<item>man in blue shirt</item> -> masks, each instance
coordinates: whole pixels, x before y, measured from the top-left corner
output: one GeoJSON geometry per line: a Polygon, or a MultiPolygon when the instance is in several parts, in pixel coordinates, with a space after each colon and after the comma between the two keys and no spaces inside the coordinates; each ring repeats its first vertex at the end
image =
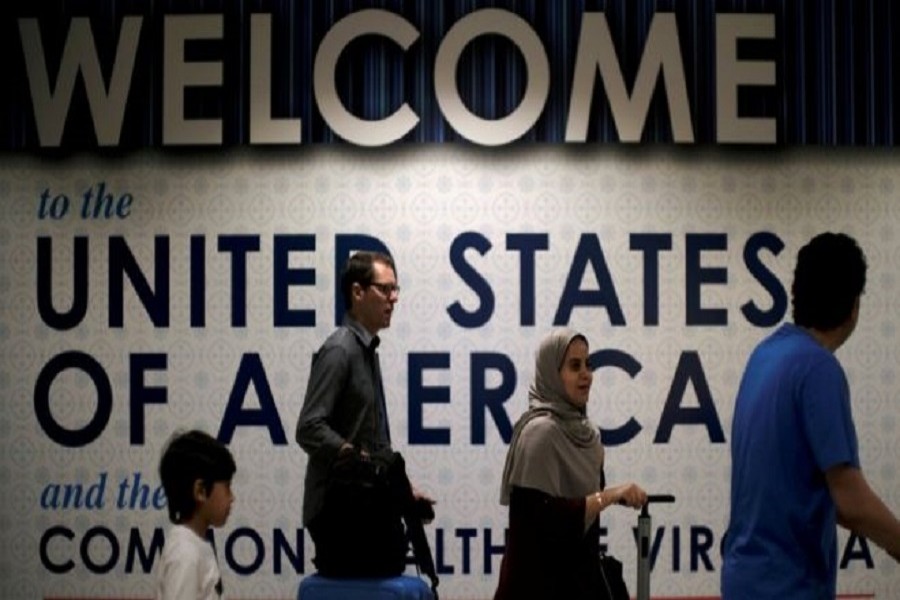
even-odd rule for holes
{"type": "Polygon", "coordinates": [[[871,489],[861,471],[848,385],[843,369],[833,354],[853,333],[866,280],[866,260],[855,240],[843,234],[824,233],[812,239],[798,254],[791,292],[794,324],[784,324],[756,347],[749,359],[737,394],[731,440],[732,467],[730,521],[724,542],[722,593],[724,600],[761,599],[823,600],[835,598],[837,567],[836,527],[837,523],[883,547],[895,560],[900,560],[900,522],[871,489]]]}

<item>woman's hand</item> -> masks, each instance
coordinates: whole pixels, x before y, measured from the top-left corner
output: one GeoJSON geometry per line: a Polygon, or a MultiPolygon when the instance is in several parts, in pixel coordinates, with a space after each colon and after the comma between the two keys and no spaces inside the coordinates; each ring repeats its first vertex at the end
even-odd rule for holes
{"type": "Polygon", "coordinates": [[[637,509],[642,507],[647,501],[647,494],[643,489],[633,482],[630,482],[614,486],[610,486],[603,490],[604,504],[620,504],[637,509]]]}
{"type": "Polygon", "coordinates": [[[637,509],[642,507],[647,501],[647,493],[635,483],[626,483],[614,486],[610,486],[601,491],[590,494],[585,499],[585,515],[586,523],[592,522],[604,510],[611,505],[620,504],[637,509]]]}

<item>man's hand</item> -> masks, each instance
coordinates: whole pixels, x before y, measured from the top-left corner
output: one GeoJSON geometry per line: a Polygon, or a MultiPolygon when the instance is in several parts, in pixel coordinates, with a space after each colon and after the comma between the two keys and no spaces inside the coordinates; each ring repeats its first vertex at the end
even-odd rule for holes
{"type": "Polygon", "coordinates": [[[424,493],[414,486],[412,486],[412,491],[413,497],[417,504],[422,503],[427,506],[432,517],[430,518],[423,518],[423,523],[430,524],[433,520],[434,511],[432,507],[436,504],[436,500],[424,493]]]}
{"type": "MultiPolygon", "coordinates": [[[[351,454],[355,451],[355,447],[349,442],[344,442],[340,447],[338,453],[338,457],[345,457],[351,454]]],[[[365,449],[359,450],[359,456],[361,460],[366,461],[370,460],[370,455],[365,449]]]]}

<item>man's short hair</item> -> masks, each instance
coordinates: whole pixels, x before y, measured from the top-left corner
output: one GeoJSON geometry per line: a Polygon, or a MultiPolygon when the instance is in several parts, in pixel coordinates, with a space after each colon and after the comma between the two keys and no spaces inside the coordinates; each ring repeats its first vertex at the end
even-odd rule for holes
{"type": "Polygon", "coordinates": [[[378,252],[369,252],[361,251],[353,254],[345,264],[341,276],[341,288],[346,310],[352,309],[352,285],[357,283],[365,287],[373,282],[374,274],[374,263],[379,262],[388,266],[396,274],[396,270],[393,260],[389,255],[378,252]]]}
{"type": "Polygon", "coordinates": [[[798,252],[792,287],[793,320],[797,325],[824,331],[835,329],[844,323],[850,317],[857,299],[865,289],[867,264],[862,250],[853,238],[845,234],[827,232],[815,236],[798,252]]]}
{"type": "Polygon", "coordinates": [[[174,434],[163,451],[159,466],[159,473],[166,496],[170,522],[180,523],[192,517],[196,506],[194,495],[194,483],[198,480],[202,480],[205,491],[210,492],[215,482],[231,480],[236,470],[236,465],[230,452],[226,446],[205,432],[197,430],[174,434]]]}

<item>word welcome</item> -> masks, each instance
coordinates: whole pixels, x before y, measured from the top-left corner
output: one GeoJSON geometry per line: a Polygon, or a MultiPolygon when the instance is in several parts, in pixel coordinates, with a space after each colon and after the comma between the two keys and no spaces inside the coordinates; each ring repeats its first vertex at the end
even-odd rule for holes
{"type": "MultiPolygon", "coordinates": [[[[146,118],[132,107],[137,104],[160,119],[159,142],[163,146],[222,146],[225,130],[247,131],[250,145],[302,145],[304,121],[289,114],[273,115],[273,97],[283,95],[283,81],[297,81],[288,93],[314,105],[328,130],[355,146],[379,147],[398,142],[419,128],[424,119],[404,96],[417,84],[408,81],[397,105],[375,118],[353,113],[338,86],[342,57],[352,44],[374,38],[401,49],[386,68],[403,64],[404,54],[420,40],[423,31],[402,15],[383,9],[362,9],[350,13],[332,24],[311,56],[297,55],[306,44],[275,47],[274,51],[292,53],[290,62],[273,62],[273,13],[250,13],[248,23],[226,26],[224,14],[161,14],[161,27],[146,27],[144,15],[124,14],[117,30],[103,29],[99,51],[91,17],[71,16],[64,44],[52,46],[60,53],[48,56],[39,18],[21,17],[17,22],[32,111],[40,147],[60,148],[76,90],[85,95],[87,110],[98,147],[119,146],[127,116],[137,122],[146,118]],[[220,90],[214,104],[248,104],[240,110],[196,115],[198,105],[189,98],[200,89],[220,90]],[[158,72],[161,79],[147,107],[141,92],[133,92],[135,79],[144,80],[158,72]],[[240,40],[227,38],[239,31],[248,40],[238,55],[215,50],[216,41],[226,47],[240,40]],[[225,73],[247,71],[240,88],[226,87],[225,73]],[[292,78],[295,62],[311,70],[311,82],[292,78]],[[214,49],[200,60],[189,49],[199,43],[214,49]],[[75,85],[81,75],[83,88],[75,85]]],[[[674,143],[695,143],[697,93],[690,94],[685,65],[693,63],[701,48],[714,47],[714,68],[699,85],[712,87],[715,139],[716,143],[775,144],[778,125],[777,110],[754,116],[741,115],[741,88],[771,88],[776,85],[776,60],[739,58],[738,47],[743,40],[775,42],[775,14],[715,13],[712,44],[706,39],[690,40],[697,49],[688,57],[683,56],[682,34],[674,12],[656,12],[651,19],[633,81],[626,79],[606,13],[583,12],[574,57],[564,57],[566,74],[551,72],[548,43],[525,18],[506,9],[484,8],[465,14],[444,31],[425,75],[417,74],[416,81],[429,80],[440,115],[426,115],[427,121],[443,119],[456,134],[480,146],[499,146],[515,142],[533,129],[546,110],[552,87],[568,86],[564,142],[586,142],[590,119],[610,113],[620,142],[640,143],[655,93],[663,96],[674,143]],[[461,60],[469,45],[486,36],[507,40],[524,66],[524,88],[507,114],[487,118],[471,110],[459,85],[461,60]],[[596,91],[602,84],[604,105],[595,105],[596,91]]],[[[382,89],[374,87],[353,91],[359,97],[378,97],[382,89]]],[[[294,109],[310,115],[312,106],[302,105],[294,109]]]]}

